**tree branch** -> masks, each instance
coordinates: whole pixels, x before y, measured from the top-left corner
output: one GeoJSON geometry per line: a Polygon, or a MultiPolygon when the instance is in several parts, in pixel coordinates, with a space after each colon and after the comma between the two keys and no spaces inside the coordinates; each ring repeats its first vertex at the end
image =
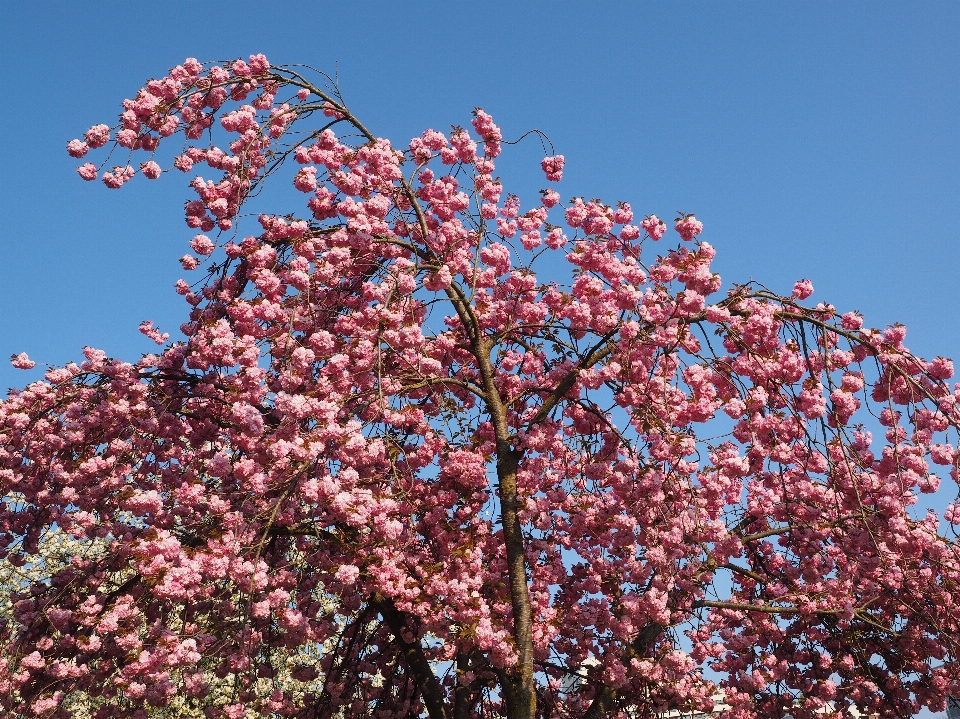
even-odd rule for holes
{"type": "Polygon", "coordinates": [[[413,674],[430,719],[452,719],[448,710],[443,690],[429,663],[419,640],[407,641],[403,634],[408,631],[404,616],[396,608],[392,601],[377,593],[370,600],[370,605],[381,615],[400,646],[408,667],[413,674]]]}
{"type": "Polygon", "coordinates": [[[762,604],[758,605],[724,601],[699,600],[692,604],[692,609],[703,608],[710,608],[727,609],[739,611],[750,611],[770,614],[791,615],[810,613],[820,615],[835,615],[841,612],[838,610],[833,610],[813,609],[811,610],[794,607],[781,607],[773,605],[762,604]]]}
{"type": "Polygon", "coordinates": [[[557,405],[573,386],[580,373],[601,361],[613,351],[614,346],[610,341],[611,334],[609,332],[568,374],[561,379],[557,386],[550,394],[537,412],[528,423],[529,428],[542,422],[557,405]]]}

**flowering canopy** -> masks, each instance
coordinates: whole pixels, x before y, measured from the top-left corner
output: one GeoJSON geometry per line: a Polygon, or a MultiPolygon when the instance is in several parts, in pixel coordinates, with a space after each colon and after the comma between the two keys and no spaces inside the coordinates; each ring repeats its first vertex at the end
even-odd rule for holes
{"type": "MultiPolygon", "coordinates": [[[[931,462],[957,480],[960,387],[949,387],[953,364],[908,353],[903,326],[865,330],[860,315],[804,305],[814,288],[804,280],[783,297],[755,284],[735,286],[723,298],[701,222],[690,214],[677,217],[678,247],[655,255],[668,226],[654,214],[636,221],[631,206],[543,193],[534,203],[508,193],[494,173],[503,135],[489,114],[477,109],[470,129],[428,130],[402,150],[371,133],[349,110],[328,77],[272,66],[260,55],[213,67],[191,59],[125,101],[119,126],[96,125],[66,148],[74,158],[108,146],[119,165],[82,164],[79,175],[117,189],[139,174],[149,179],[206,165],[222,175],[194,179],[185,221],[198,231],[181,266],[207,269],[203,280],[176,284],[191,310],[179,343],[147,321],[139,329],[164,349],[128,364],[87,347],[84,362],[59,368],[0,403],[0,545],[9,566],[35,570],[17,583],[0,637],[0,706],[13,715],[118,717],[205,712],[206,716],[389,717],[610,717],[709,707],[720,675],[732,717],[816,717],[854,705],[885,717],[905,716],[959,694],[960,564],[956,541],[939,532],[960,518],[955,502],[942,517],[917,512],[918,495],[938,490],[931,462]],[[261,214],[255,235],[240,232],[246,204],[271,176],[305,195],[306,214],[261,214]],[[552,255],[567,259],[570,277],[550,282],[535,272],[552,255]],[[50,536],[73,543],[64,561],[42,560],[50,536]],[[160,152],[179,133],[186,145],[166,162],[160,152]]],[[[565,158],[554,154],[541,162],[548,182],[562,179],[565,158]]]]}

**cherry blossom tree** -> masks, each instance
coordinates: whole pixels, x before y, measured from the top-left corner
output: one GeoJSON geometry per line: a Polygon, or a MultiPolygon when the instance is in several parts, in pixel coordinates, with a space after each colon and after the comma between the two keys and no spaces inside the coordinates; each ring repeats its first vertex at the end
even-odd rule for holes
{"type": "MultiPolygon", "coordinates": [[[[78,173],[115,189],[134,179],[209,168],[216,176],[192,180],[185,222],[197,232],[180,264],[203,279],[176,283],[190,311],[177,342],[147,320],[139,329],[163,348],[130,363],[86,347],[84,362],[56,368],[0,403],[0,538],[4,571],[18,570],[0,626],[0,705],[7,716],[431,717],[626,717],[708,708],[719,683],[734,719],[826,716],[855,706],[883,717],[904,717],[960,694],[960,563],[957,502],[942,515],[920,509],[920,494],[937,492],[942,472],[956,488],[960,390],[949,359],[923,360],[906,350],[904,326],[868,330],[858,314],[807,302],[814,287],[802,280],[785,296],[754,283],[722,289],[694,215],[676,218],[677,243],[657,215],[635,218],[631,205],[576,198],[564,203],[553,188],[521,201],[494,174],[504,137],[489,114],[476,109],[469,128],[425,132],[399,150],[353,116],[330,77],[301,67],[272,67],[262,55],[215,65],[188,60],[125,101],[118,126],[96,125],[66,147],[73,158],[107,152],[78,173]],[[302,212],[248,215],[267,180],[290,187],[302,212]]],[[[560,182],[565,162],[543,136],[545,181],[560,182]]]]}

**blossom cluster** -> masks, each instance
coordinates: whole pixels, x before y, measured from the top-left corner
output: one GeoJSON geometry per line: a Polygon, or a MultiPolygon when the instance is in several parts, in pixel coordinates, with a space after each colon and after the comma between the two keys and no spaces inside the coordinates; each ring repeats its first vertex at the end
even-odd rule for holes
{"type": "MultiPolygon", "coordinates": [[[[612,716],[613,706],[654,711],[706,709],[716,688],[702,671],[721,671],[731,718],[792,715],[806,719],[853,704],[892,719],[957,694],[960,560],[936,513],[916,516],[917,496],[957,480],[960,387],[949,359],[922,360],[904,347],[905,328],[868,329],[858,314],[806,304],[814,285],[802,279],[784,296],[752,284],[723,288],[701,220],[681,214],[673,225],[682,242],[655,255],[667,225],[653,213],[637,221],[630,203],[571,198],[546,188],[531,202],[507,191],[496,171],[504,136],[492,117],[478,108],[468,129],[428,130],[401,147],[371,133],[327,85],[257,56],[221,66],[187,60],[125,101],[118,126],[96,125],[66,148],[79,159],[100,148],[130,155],[122,166],[83,164],[79,174],[117,188],[136,177],[207,167],[216,174],[193,179],[184,217],[192,238],[181,267],[207,275],[175,285],[188,306],[178,342],[146,321],[139,330],[162,348],[131,363],[86,347],[83,361],[56,368],[0,403],[0,550],[9,566],[35,568],[52,531],[88,547],[13,588],[8,621],[0,631],[0,708],[58,717],[80,703],[97,719],[166,710],[212,716],[452,716],[612,716]],[[289,184],[301,212],[244,219],[266,179],[289,184]],[[568,272],[544,278],[542,256],[562,258],[568,272]],[[165,164],[162,152],[180,134],[187,143],[165,164]]],[[[565,157],[553,154],[540,164],[547,182],[561,181],[565,157]]],[[[12,358],[18,368],[35,366],[25,354],[12,358]]],[[[955,503],[941,520],[960,522],[955,503]]]]}

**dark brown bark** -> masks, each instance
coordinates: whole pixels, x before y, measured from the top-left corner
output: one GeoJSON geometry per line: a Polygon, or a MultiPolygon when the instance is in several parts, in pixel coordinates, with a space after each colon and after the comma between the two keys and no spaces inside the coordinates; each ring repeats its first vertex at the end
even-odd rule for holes
{"type": "Polygon", "coordinates": [[[443,690],[432,669],[419,640],[407,641],[404,637],[404,630],[409,631],[404,616],[398,611],[390,600],[376,595],[371,601],[371,605],[383,618],[386,624],[394,635],[404,657],[406,664],[416,683],[430,719],[452,719],[447,704],[443,690]]]}
{"type": "Polygon", "coordinates": [[[473,716],[476,703],[475,689],[464,682],[463,677],[464,673],[470,670],[470,666],[469,657],[464,654],[458,654],[456,659],[457,683],[455,694],[454,719],[469,719],[473,716]]]}
{"type": "Polygon", "coordinates": [[[514,627],[513,637],[519,663],[504,674],[503,690],[509,719],[534,719],[536,712],[536,695],[534,679],[532,628],[532,612],[526,563],[525,546],[519,514],[520,506],[517,484],[517,471],[523,454],[512,446],[512,437],[507,416],[507,410],[496,386],[494,369],[490,360],[491,346],[487,340],[477,342],[474,351],[482,378],[486,404],[496,436],[496,456],[497,488],[501,509],[501,516],[514,627]]]}
{"type": "Polygon", "coordinates": [[[497,471],[504,541],[507,558],[509,586],[514,617],[514,640],[519,662],[514,672],[507,674],[506,697],[510,719],[533,719],[536,711],[536,695],[534,681],[532,626],[532,611],[529,590],[524,543],[519,515],[519,501],[517,491],[517,472],[520,456],[508,443],[498,439],[497,471]]]}

